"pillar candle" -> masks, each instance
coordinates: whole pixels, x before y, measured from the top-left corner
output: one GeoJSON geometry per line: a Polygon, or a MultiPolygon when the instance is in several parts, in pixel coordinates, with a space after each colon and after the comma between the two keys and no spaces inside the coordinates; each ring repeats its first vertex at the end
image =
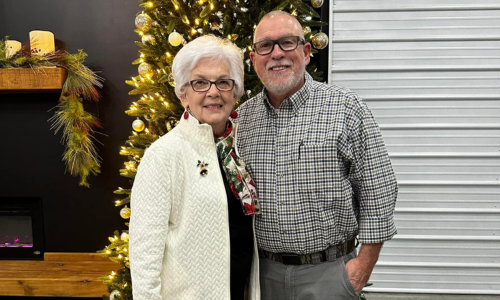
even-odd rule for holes
{"type": "Polygon", "coordinates": [[[6,40],[5,44],[6,48],[6,58],[9,58],[16,54],[16,53],[22,49],[22,45],[21,42],[13,40],[6,40]]]}
{"type": "Polygon", "coordinates": [[[30,31],[30,43],[31,53],[37,55],[42,55],[54,52],[55,50],[55,44],[54,33],[47,31],[30,31]]]}

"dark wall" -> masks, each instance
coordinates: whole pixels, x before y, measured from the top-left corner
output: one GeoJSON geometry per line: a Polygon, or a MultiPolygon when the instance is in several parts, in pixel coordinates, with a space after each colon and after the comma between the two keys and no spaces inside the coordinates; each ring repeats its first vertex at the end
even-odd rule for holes
{"type": "Polygon", "coordinates": [[[3,125],[0,140],[0,197],[13,196],[38,196],[43,198],[46,252],[93,252],[102,248],[109,243],[107,239],[116,229],[125,229],[124,220],[119,217],[119,209],[113,205],[117,197],[112,192],[119,186],[127,187],[127,180],[119,176],[119,170],[123,165],[124,158],[117,153],[131,132],[132,119],[123,113],[134,99],[127,94],[130,89],[123,81],[137,74],[137,67],[130,64],[137,58],[137,47],[133,42],[139,38],[133,31],[135,14],[139,11],[139,0],[126,1],[120,0],[0,0],[0,37],[8,36],[23,43],[28,42],[30,30],[47,30],[54,33],[56,39],[71,54],[82,48],[88,55],[86,65],[95,71],[101,71],[100,75],[105,78],[101,101],[97,104],[90,104],[87,109],[98,115],[104,127],[101,132],[108,136],[98,136],[104,146],[99,146],[99,153],[103,160],[101,174],[90,178],[91,188],[78,187],[78,178],[65,174],[65,166],[61,160],[63,148],[60,142],[61,133],[54,135],[47,121],[54,113],[48,111],[58,103],[58,94],[0,94],[0,120],[3,125]]]}

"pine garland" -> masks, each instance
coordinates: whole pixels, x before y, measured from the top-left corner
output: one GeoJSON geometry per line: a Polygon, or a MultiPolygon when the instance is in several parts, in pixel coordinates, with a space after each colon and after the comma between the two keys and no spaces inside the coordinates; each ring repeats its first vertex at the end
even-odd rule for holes
{"type": "Polygon", "coordinates": [[[8,58],[6,57],[7,51],[5,43],[8,37],[0,41],[0,68],[31,68],[36,72],[43,73],[45,67],[59,67],[67,70],[67,77],[62,89],[61,95],[54,115],[50,118],[51,128],[56,133],[62,129],[63,133],[61,141],[66,146],[62,156],[66,165],[66,169],[71,175],[80,177],[79,186],[90,187],[87,179],[90,174],[97,175],[100,171],[101,159],[97,153],[95,142],[101,143],[95,138],[96,128],[102,128],[97,118],[85,110],[83,101],[92,101],[96,102],[101,98],[97,89],[102,87],[103,78],[99,77],[96,73],[84,65],[87,54],[81,50],[74,54],[59,50],[45,55],[39,55],[23,50],[8,58]]]}

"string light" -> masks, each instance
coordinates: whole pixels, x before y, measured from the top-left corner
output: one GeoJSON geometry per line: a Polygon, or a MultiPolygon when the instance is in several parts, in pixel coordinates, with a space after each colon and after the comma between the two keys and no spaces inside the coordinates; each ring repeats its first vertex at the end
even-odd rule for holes
{"type": "Polygon", "coordinates": [[[153,3],[151,2],[147,2],[147,6],[151,8],[153,7],[153,3]]]}

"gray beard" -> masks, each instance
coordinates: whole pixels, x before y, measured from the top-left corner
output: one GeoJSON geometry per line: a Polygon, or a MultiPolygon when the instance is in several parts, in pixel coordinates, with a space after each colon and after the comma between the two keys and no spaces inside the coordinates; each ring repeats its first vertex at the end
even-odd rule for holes
{"type": "Polygon", "coordinates": [[[273,79],[269,79],[268,75],[262,80],[267,91],[274,95],[281,96],[285,95],[291,91],[292,89],[298,85],[304,76],[305,72],[305,70],[301,72],[300,73],[300,74],[294,72],[291,76],[288,81],[283,84],[276,82],[275,83],[273,79]],[[265,80],[268,83],[264,83],[265,80]]]}

